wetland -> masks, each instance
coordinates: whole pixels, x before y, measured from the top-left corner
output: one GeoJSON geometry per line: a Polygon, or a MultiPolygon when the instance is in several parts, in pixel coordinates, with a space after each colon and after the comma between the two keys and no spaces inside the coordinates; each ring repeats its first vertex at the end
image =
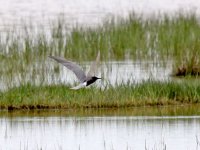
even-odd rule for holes
{"type": "Polygon", "coordinates": [[[0,2],[0,137],[0,150],[36,150],[54,150],[58,149],[77,150],[99,149],[112,150],[151,150],[164,150],[168,149],[173,150],[200,149],[200,77],[200,2],[196,0],[150,0],[142,0],[138,1],[132,0],[87,0],[87,4],[84,0],[49,0],[45,1],[33,0],[8,0],[0,2]],[[75,61],[87,71],[98,51],[102,52],[98,75],[102,80],[87,88],[76,91],[68,89],[78,83],[74,74],[62,66],[48,59],[48,55],[60,56],[75,61]]]}

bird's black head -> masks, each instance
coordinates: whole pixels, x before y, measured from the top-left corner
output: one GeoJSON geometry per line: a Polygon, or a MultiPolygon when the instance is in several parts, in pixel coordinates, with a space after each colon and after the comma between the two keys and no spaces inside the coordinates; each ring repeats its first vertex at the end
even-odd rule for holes
{"type": "Polygon", "coordinates": [[[101,78],[94,76],[92,78],[93,81],[96,81],[97,79],[101,79],[101,78]]]}
{"type": "Polygon", "coordinates": [[[86,82],[86,86],[87,86],[93,83],[98,79],[102,79],[95,76],[94,76],[92,77],[86,82]]]}

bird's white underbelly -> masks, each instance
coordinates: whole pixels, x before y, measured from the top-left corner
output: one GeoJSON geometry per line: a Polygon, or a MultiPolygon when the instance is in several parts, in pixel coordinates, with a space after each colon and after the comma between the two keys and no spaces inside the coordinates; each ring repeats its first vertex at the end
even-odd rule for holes
{"type": "Polygon", "coordinates": [[[82,83],[75,87],[70,88],[70,89],[77,90],[81,88],[82,88],[86,87],[87,83],[85,82],[82,83]]]}

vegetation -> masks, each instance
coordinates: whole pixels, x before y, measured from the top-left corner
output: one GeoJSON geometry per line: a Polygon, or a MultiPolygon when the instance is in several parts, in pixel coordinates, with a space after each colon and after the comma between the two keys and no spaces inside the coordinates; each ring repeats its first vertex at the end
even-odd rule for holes
{"type": "Polygon", "coordinates": [[[40,62],[42,67],[45,60],[46,60],[48,55],[56,55],[78,60],[90,60],[95,58],[97,51],[100,50],[104,60],[117,59],[124,59],[128,56],[130,59],[145,60],[149,59],[158,60],[175,60],[174,64],[175,72],[182,66],[186,66],[188,71],[185,72],[190,73],[191,70],[195,71],[196,69],[192,69],[193,65],[199,71],[200,65],[200,26],[197,18],[195,14],[192,13],[187,15],[179,14],[179,16],[175,18],[171,18],[167,15],[160,20],[151,18],[145,20],[131,13],[128,19],[120,19],[116,20],[115,18],[105,22],[103,25],[95,28],[85,27],[74,27],[73,29],[69,29],[69,27],[63,18],[59,18],[56,22],[49,24],[49,28],[41,27],[35,27],[32,25],[25,25],[19,29],[15,27],[7,29],[4,33],[0,35],[0,58],[3,63],[1,62],[0,73],[4,72],[6,74],[15,72],[19,70],[21,73],[34,62],[40,62]],[[195,57],[195,61],[193,61],[194,55],[195,57]],[[6,68],[1,66],[5,66],[6,63],[6,68]]]}
{"type": "Polygon", "coordinates": [[[200,74],[200,50],[196,51],[198,50],[194,51],[192,52],[194,53],[187,54],[187,52],[185,58],[181,61],[179,66],[176,71],[174,71],[176,76],[187,76],[185,75],[199,76],[200,74]]]}
{"type": "Polygon", "coordinates": [[[60,85],[56,85],[37,87],[29,84],[12,89],[6,92],[0,93],[0,107],[7,109],[33,109],[56,108],[118,108],[138,106],[149,106],[181,104],[194,103],[199,103],[200,99],[200,85],[198,80],[193,82],[189,81],[185,81],[180,83],[170,81],[166,83],[159,82],[155,81],[147,81],[139,84],[133,85],[121,85],[114,87],[107,87],[104,89],[95,88],[87,89],[83,89],[78,91],[70,90],[68,86],[60,85]]]}
{"type": "Polygon", "coordinates": [[[67,89],[68,86],[60,85],[53,85],[47,86],[49,80],[53,83],[60,83],[50,74],[59,73],[59,69],[58,65],[52,66],[47,62],[48,55],[56,55],[83,61],[95,58],[98,50],[101,50],[102,61],[131,59],[129,60],[152,60],[165,62],[169,60],[173,62],[173,74],[177,76],[185,75],[200,75],[200,25],[197,18],[194,14],[186,15],[179,14],[175,19],[165,15],[161,20],[150,18],[145,20],[138,16],[131,14],[128,19],[112,19],[106,22],[101,26],[93,28],[87,27],[76,27],[70,30],[63,18],[59,18],[56,23],[49,24],[49,28],[39,27],[29,26],[25,25],[19,29],[14,27],[4,31],[0,36],[0,80],[1,87],[6,86],[6,90],[1,91],[0,100],[0,107],[9,109],[16,108],[66,108],[107,107],[125,107],[147,105],[159,105],[181,103],[194,103],[199,102],[199,86],[193,83],[161,82],[145,82],[141,84],[133,85],[126,83],[115,87],[109,86],[102,90],[97,88],[88,90],[83,90],[76,92],[67,89]]]}

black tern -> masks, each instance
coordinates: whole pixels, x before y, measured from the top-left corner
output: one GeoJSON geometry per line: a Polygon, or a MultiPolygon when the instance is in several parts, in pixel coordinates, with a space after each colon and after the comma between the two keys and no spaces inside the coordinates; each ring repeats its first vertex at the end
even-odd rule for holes
{"type": "Polygon", "coordinates": [[[99,63],[100,59],[100,51],[99,51],[95,61],[91,64],[89,72],[88,71],[87,76],[80,66],[73,62],[60,57],[52,56],[48,56],[53,59],[59,63],[60,63],[66,67],[74,73],[78,79],[80,83],[78,86],[70,88],[70,89],[77,90],[84,87],[88,86],[95,82],[97,80],[102,78],[100,78],[95,76],[96,70],[97,72],[97,67],[99,63]]]}

